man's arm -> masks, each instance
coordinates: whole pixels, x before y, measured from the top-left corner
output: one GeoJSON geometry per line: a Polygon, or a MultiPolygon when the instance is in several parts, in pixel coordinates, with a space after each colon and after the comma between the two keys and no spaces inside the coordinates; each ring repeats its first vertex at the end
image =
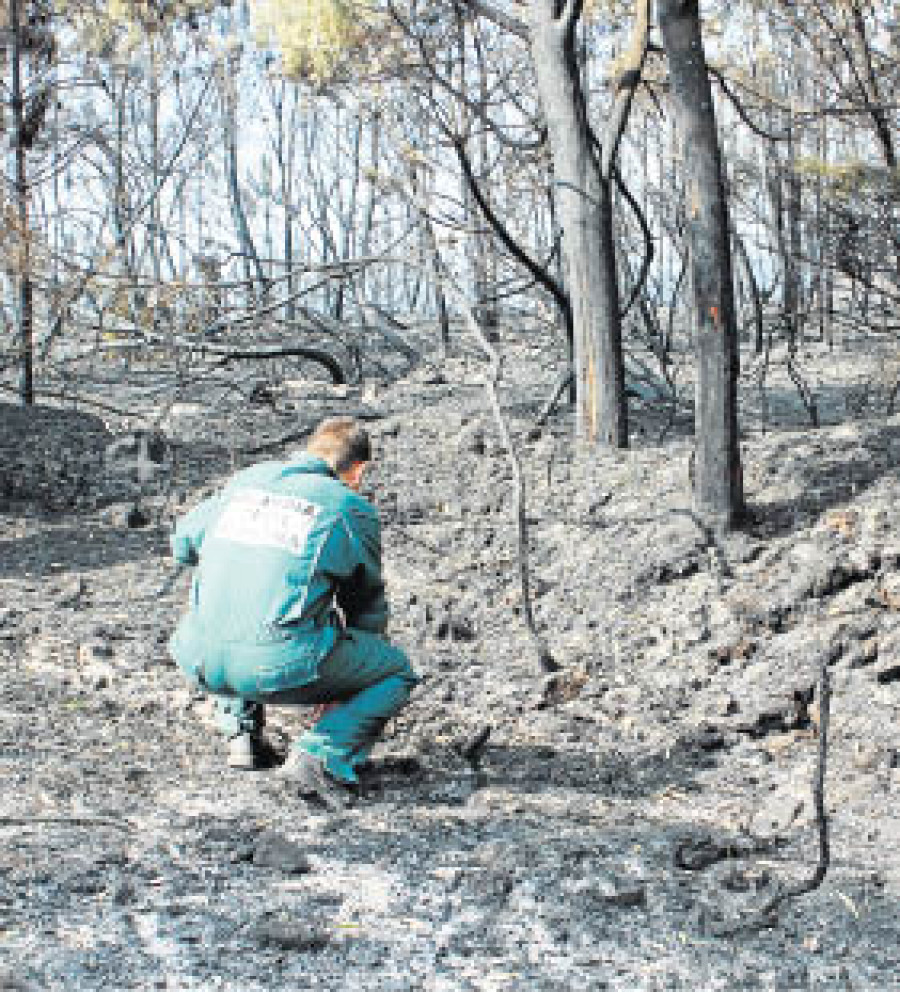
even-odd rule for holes
{"type": "Polygon", "coordinates": [[[170,540],[173,557],[180,564],[193,566],[198,564],[200,550],[207,530],[221,504],[221,493],[217,493],[201,502],[185,515],[179,519],[170,540]]]}
{"type": "Polygon", "coordinates": [[[348,617],[348,625],[379,634],[385,634],[388,625],[389,611],[383,582],[378,589],[373,591],[371,598],[364,606],[348,617]]]}
{"type": "Polygon", "coordinates": [[[346,615],[348,625],[383,635],[387,628],[389,612],[382,573],[380,525],[376,514],[373,510],[369,512],[358,511],[348,514],[347,527],[353,564],[352,569],[337,581],[337,600],[346,615]]]}

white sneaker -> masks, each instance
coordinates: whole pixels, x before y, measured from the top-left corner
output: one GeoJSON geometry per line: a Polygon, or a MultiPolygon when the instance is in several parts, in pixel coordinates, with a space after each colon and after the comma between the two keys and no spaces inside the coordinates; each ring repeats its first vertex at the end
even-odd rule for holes
{"type": "Polygon", "coordinates": [[[245,732],[229,739],[228,744],[227,763],[229,767],[241,770],[251,770],[257,768],[257,756],[259,740],[258,735],[249,732],[245,732]]]}

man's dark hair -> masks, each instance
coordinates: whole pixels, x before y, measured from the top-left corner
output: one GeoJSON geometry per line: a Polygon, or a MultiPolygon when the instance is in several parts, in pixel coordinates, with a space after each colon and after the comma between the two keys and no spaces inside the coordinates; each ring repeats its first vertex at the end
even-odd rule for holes
{"type": "Polygon", "coordinates": [[[370,462],[372,458],[371,440],[367,431],[358,421],[350,417],[331,417],[321,422],[307,443],[306,451],[328,462],[335,472],[340,474],[348,470],[356,462],[370,462]]]}

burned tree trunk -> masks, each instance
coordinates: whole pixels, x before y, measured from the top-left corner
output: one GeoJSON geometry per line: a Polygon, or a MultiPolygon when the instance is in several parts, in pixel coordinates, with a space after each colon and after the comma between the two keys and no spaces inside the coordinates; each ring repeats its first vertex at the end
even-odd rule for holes
{"type": "Polygon", "coordinates": [[[243,194],[240,186],[238,162],[237,113],[237,92],[236,88],[237,66],[234,59],[229,59],[228,72],[223,72],[220,82],[220,92],[222,119],[222,134],[224,149],[226,185],[230,208],[240,248],[247,285],[258,291],[260,296],[265,296],[270,286],[257,251],[244,207],[243,194]]]}
{"type": "Polygon", "coordinates": [[[16,325],[20,351],[20,377],[19,393],[22,404],[29,405],[34,404],[33,286],[32,282],[29,229],[29,188],[27,178],[26,160],[27,146],[23,79],[22,13],[18,0],[10,0],[9,10],[11,39],[11,82],[10,93],[13,122],[14,177],[13,181],[18,248],[13,266],[13,274],[16,287],[16,325]]]}
{"type": "Polygon", "coordinates": [[[594,152],[579,78],[574,35],[583,4],[578,0],[560,4],[553,0],[531,0],[529,36],[539,95],[548,130],[559,219],[562,227],[568,289],[572,304],[574,365],[577,388],[576,431],[583,440],[623,448],[628,446],[627,406],[625,400],[619,292],[616,273],[611,180],[603,175],[594,152]]]}
{"type": "Polygon", "coordinates": [[[671,79],[672,96],[684,160],[686,229],[690,263],[697,356],[697,381],[695,401],[696,452],[694,478],[694,503],[699,516],[714,527],[730,527],[743,511],[743,486],[738,434],[736,393],[739,359],[728,228],[728,214],[712,96],[702,42],[698,0],[659,0],[658,12],[671,79]]]}

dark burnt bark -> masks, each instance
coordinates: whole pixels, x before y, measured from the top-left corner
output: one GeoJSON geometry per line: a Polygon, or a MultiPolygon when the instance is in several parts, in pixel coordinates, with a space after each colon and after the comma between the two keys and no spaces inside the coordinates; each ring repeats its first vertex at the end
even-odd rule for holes
{"type": "Polygon", "coordinates": [[[657,8],[670,72],[672,93],[684,162],[686,231],[690,262],[693,314],[697,356],[697,384],[695,402],[696,459],[694,477],[694,503],[699,516],[714,527],[728,527],[736,522],[743,512],[743,487],[738,433],[736,393],[739,359],[729,239],[728,215],[711,89],[703,50],[698,0],[660,0],[657,8]]]}
{"type": "Polygon", "coordinates": [[[13,264],[16,287],[16,323],[20,352],[20,374],[19,395],[22,403],[28,405],[34,403],[33,288],[31,274],[29,227],[29,192],[26,167],[27,139],[22,74],[23,64],[21,10],[18,0],[10,0],[9,11],[11,34],[11,105],[13,121],[14,181],[15,213],[18,238],[18,249],[13,264]]]}

